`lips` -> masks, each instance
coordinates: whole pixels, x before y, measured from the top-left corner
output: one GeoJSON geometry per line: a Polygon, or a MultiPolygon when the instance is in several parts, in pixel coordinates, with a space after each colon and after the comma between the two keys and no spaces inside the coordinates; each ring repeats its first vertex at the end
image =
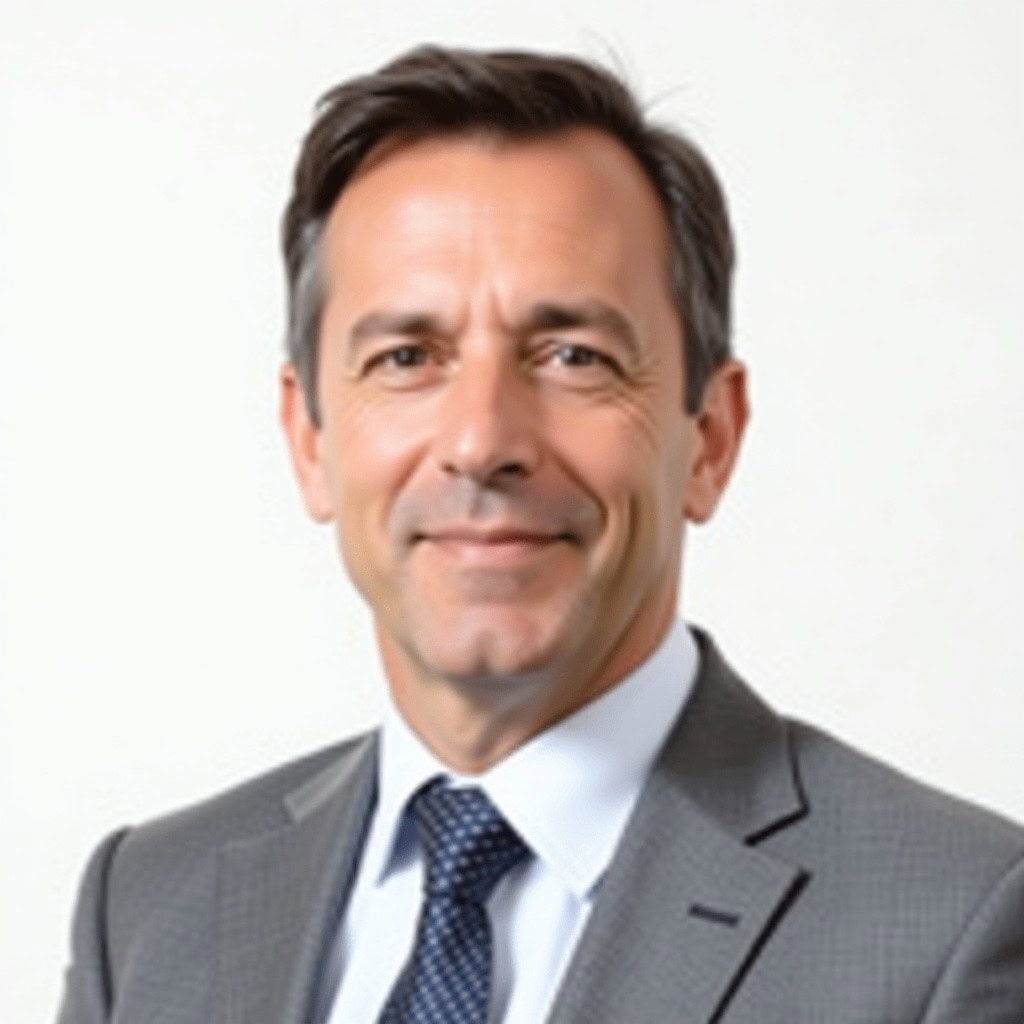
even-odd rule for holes
{"type": "Polygon", "coordinates": [[[513,526],[485,527],[484,528],[464,527],[446,527],[429,529],[420,534],[418,538],[440,543],[458,543],[490,545],[525,543],[545,543],[569,537],[565,534],[513,526]]]}
{"type": "Polygon", "coordinates": [[[460,526],[437,527],[417,534],[414,541],[425,544],[450,558],[472,565],[497,567],[516,564],[550,550],[553,546],[573,540],[569,534],[511,525],[495,525],[484,527],[460,526]]]}

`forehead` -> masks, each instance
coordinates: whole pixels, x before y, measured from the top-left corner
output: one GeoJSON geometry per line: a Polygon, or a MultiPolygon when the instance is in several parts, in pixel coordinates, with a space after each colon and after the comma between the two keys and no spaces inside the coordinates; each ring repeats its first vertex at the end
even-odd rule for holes
{"type": "Polygon", "coordinates": [[[591,276],[596,284],[627,285],[630,278],[654,277],[660,286],[667,283],[668,230],[661,202],[635,157],[616,139],[596,129],[580,128],[553,135],[521,140],[494,139],[488,136],[442,136],[382,148],[365,163],[331,208],[325,236],[325,267],[330,286],[341,280],[354,287],[369,284],[374,276],[394,280],[410,270],[421,272],[432,266],[447,273],[514,266],[518,275],[591,276]]]}

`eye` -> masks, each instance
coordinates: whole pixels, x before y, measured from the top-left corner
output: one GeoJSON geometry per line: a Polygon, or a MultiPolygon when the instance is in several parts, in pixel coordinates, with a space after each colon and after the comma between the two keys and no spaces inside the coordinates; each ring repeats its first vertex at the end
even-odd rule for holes
{"type": "Polygon", "coordinates": [[[423,344],[408,343],[378,353],[371,357],[365,365],[364,370],[369,371],[379,368],[400,369],[410,369],[424,365],[429,360],[429,354],[423,344]]]}
{"type": "Polygon", "coordinates": [[[576,369],[590,369],[602,371],[610,371],[621,376],[621,368],[617,360],[610,355],[591,346],[579,343],[562,342],[550,349],[547,358],[548,362],[559,368],[576,369]]]}
{"type": "Polygon", "coordinates": [[[562,365],[573,366],[587,366],[597,364],[600,360],[599,354],[591,349],[578,345],[565,344],[558,347],[553,354],[553,358],[562,365]]]}
{"type": "Polygon", "coordinates": [[[379,350],[369,355],[361,369],[361,376],[385,388],[401,390],[417,389],[428,386],[437,381],[444,370],[444,353],[428,341],[408,341],[379,350]]]}

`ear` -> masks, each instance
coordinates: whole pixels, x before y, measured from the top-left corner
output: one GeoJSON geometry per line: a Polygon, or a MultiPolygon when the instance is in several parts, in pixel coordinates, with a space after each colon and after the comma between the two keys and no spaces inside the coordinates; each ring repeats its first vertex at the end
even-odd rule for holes
{"type": "Polygon", "coordinates": [[[308,512],[315,521],[323,523],[333,519],[333,506],[322,457],[320,439],[321,432],[310,416],[302,387],[294,366],[287,362],[280,371],[280,398],[279,415],[294,470],[308,512]]]}
{"type": "Polygon", "coordinates": [[[683,512],[688,520],[698,523],[705,522],[711,517],[726,486],[737,458],[745,427],[749,417],[745,366],[731,359],[716,370],[707,384],[700,409],[694,418],[694,429],[687,488],[683,512]]]}

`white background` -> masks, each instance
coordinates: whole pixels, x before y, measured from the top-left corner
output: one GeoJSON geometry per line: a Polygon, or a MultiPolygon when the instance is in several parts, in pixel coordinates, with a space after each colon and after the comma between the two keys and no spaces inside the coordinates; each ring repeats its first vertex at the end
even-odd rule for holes
{"type": "Polygon", "coordinates": [[[106,831],[194,799],[373,721],[375,668],[364,614],[341,578],[329,533],[304,521],[275,424],[275,380],[283,318],[276,224],[313,99],[326,87],[419,41],[566,49],[601,58],[610,48],[661,116],[684,125],[714,158],[730,193],[740,248],[736,345],[752,369],[754,419],[736,481],[719,518],[690,537],[684,599],[687,616],[712,628],[735,664],[778,706],[814,720],[924,779],[1024,819],[1020,624],[1024,569],[1022,284],[1024,240],[1021,6],[1013,1],[688,2],[347,3],[226,0],[44,2],[11,6],[0,28],[3,115],[0,208],[0,661],[3,805],[0,1020],[16,1024],[53,1018],[74,890],[86,854],[106,831]]]}

